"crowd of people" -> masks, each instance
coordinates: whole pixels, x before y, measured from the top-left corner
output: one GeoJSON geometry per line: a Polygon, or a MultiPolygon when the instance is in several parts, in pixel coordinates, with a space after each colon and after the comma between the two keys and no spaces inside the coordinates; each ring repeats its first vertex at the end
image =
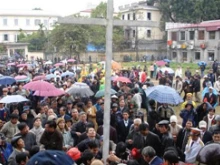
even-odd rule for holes
{"type": "MultiPolygon", "coordinates": [[[[146,66],[142,69],[139,67],[114,72],[114,78],[112,81],[112,87],[117,93],[111,96],[111,101],[109,105],[111,109],[110,122],[110,136],[109,149],[103,148],[103,132],[104,101],[105,97],[97,97],[93,96],[85,98],[78,95],[73,96],[67,93],[63,95],[55,97],[41,97],[33,95],[33,91],[26,90],[22,87],[29,82],[17,82],[9,86],[1,85],[1,98],[11,95],[22,95],[31,101],[13,104],[6,104],[0,103],[0,163],[3,165],[30,165],[39,164],[44,165],[44,163],[38,163],[44,160],[53,162],[55,158],[65,153],[68,158],[63,156],[54,163],[64,164],[66,158],[72,164],[83,165],[101,165],[105,161],[112,165],[118,164],[139,165],[163,165],[195,164],[199,162],[211,165],[215,165],[219,164],[220,134],[220,116],[215,114],[215,109],[219,104],[220,78],[214,70],[216,66],[209,70],[207,75],[203,77],[197,70],[194,76],[189,67],[183,75],[181,67],[176,68],[175,73],[163,72],[152,64],[148,69],[146,66]],[[160,85],[165,85],[174,88],[180,95],[183,94],[184,101],[179,107],[180,113],[174,110],[174,105],[170,105],[166,103],[159,103],[145,95],[145,90],[155,85],[156,79],[158,79],[160,85]],[[114,81],[115,77],[121,76],[126,77],[132,82],[129,83],[114,81]],[[109,155],[107,160],[103,160],[103,150],[109,150],[109,155]],[[206,149],[210,152],[199,152],[206,149]]],[[[17,75],[25,75],[32,79],[36,76],[48,74],[54,74],[55,78],[45,80],[64,91],[68,91],[77,81],[87,84],[95,94],[105,85],[103,66],[99,66],[87,70],[85,64],[82,68],[81,72],[74,69],[74,64],[69,64],[62,67],[55,67],[52,65],[44,65],[42,61],[38,61],[38,65],[30,69],[26,66],[20,69],[15,66],[10,66],[6,71],[1,70],[2,74],[6,73],[14,78],[17,75]],[[59,75],[68,70],[74,72],[75,76],[68,76],[62,77],[59,75]]]]}

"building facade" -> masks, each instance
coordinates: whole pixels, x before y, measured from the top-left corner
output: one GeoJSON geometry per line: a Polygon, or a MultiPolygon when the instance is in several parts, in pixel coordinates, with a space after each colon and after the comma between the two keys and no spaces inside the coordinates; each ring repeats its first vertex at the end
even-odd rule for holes
{"type": "Polygon", "coordinates": [[[17,42],[17,37],[20,32],[21,31],[28,35],[32,33],[37,31],[39,28],[39,24],[43,24],[44,26],[44,30],[51,30],[53,29],[53,25],[57,22],[59,15],[43,11],[44,10],[33,10],[27,11],[21,10],[23,11],[9,10],[0,10],[0,43],[13,43],[17,42]]]}
{"type": "Polygon", "coordinates": [[[168,39],[167,43],[167,47],[168,55],[173,61],[182,62],[194,62],[203,61],[210,62],[216,60],[214,59],[220,60],[220,20],[215,20],[211,21],[205,21],[198,24],[189,24],[171,23],[167,23],[166,27],[167,33],[167,39],[168,39]]]}

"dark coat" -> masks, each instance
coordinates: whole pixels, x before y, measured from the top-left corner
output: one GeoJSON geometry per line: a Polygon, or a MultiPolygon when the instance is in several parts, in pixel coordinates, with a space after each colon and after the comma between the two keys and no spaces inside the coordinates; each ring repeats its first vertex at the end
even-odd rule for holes
{"type": "Polygon", "coordinates": [[[212,106],[207,102],[205,103],[203,103],[196,108],[197,118],[198,116],[198,122],[202,120],[203,120],[203,119],[208,113],[210,108],[212,108],[212,106]],[[203,105],[206,104],[206,109],[203,108],[203,105]]]}
{"type": "Polygon", "coordinates": [[[161,142],[162,146],[161,144],[161,151],[164,155],[165,150],[169,147],[173,147],[174,145],[174,141],[171,134],[170,133],[166,133],[162,135],[161,142]]]}
{"type": "Polygon", "coordinates": [[[157,155],[154,159],[149,165],[162,165],[163,164],[163,160],[159,157],[157,155]]]}
{"type": "Polygon", "coordinates": [[[40,140],[40,143],[43,144],[46,150],[63,150],[63,137],[61,133],[56,130],[55,129],[54,133],[51,133],[53,134],[46,132],[48,131],[44,131],[40,140]]]}
{"type": "Polygon", "coordinates": [[[217,102],[217,96],[216,95],[212,93],[211,97],[210,98],[209,93],[205,93],[205,95],[203,101],[204,102],[208,102],[214,107],[217,102]]]}
{"type": "Polygon", "coordinates": [[[104,111],[102,109],[99,111],[97,111],[96,116],[96,121],[98,125],[98,126],[103,125],[104,115],[104,111]]]}
{"type": "MultiPolygon", "coordinates": [[[[77,147],[81,153],[82,152],[84,152],[87,148],[88,150],[88,145],[87,145],[89,141],[90,141],[92,140],[88,138],[80,142],[77,146],[77,147]]],[[[94,140],[98,145],[100,143],[98,139],[94,139],[94,140]]]]}
{"type": "Polygon", "coordinates": [[[205,131],[204,135],[202,136],[202,140],[204,144],[208,143],[208,142],[212,141],[212,133],[208,131],[205,131]]]}
{"type": "Polygon", "coordinates": [[[196,92],[200,92],[201,85],[200,84],[200,80],[199,79],[195,79],[193,83],[193,91],[196,92]]]}
{"type": "MultiPolygon", "coordinates": [[[[87,133],[85,132],[83,133],[79,136],[78,143],[79,143],[84,140],[88,138],[87,133]]],[[[100,139],[100,135],[97,133],[96,135],[96,139],[100,139]]]]}
{"type": "MultiPolygon", "coordinates": [[[[117,132],[115,128],[111,126],[110,127],[110,140],[111,140],[115,143],[117,143],[118,137],[117,136],[117,132]]],[[[103,134],[103,125],[101,126],[99,126],[97,130],[97,133],[102,136],[103,134]]]]}
{"type": "Polygon", "coordinates": [[[183,109],[182,111],[181,109],[180,116],[183,120],[182,125],[184,128],[185,126],[185,125],[188,119],[192,120],[193,122],[193,126],[197,126],[198,121],[197,120],[197,115],[195,110],[193,109],[192,109],[189,111],[185,109],[183,109]]]}
{"type": "Polygon", "coordinates": [[[131,120],[128,120],[128,126],[126,127],[124,123],[124,120],[123,120],[119,122],[117,127],[118,141],[121,142],[119,141],[125,142],[127,135],[128,137],[129,130],[131,126],[133,123],[131,120]]]}

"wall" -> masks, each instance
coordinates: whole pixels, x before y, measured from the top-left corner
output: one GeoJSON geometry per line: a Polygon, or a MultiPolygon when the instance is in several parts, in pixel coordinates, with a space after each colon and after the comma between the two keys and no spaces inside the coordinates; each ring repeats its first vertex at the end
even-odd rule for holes
{"type": "Polygon", "coordinates": [[[33,58],[34,56],[34,59],[40,58],[44,59],[44,53],[42,52],[28,52],[28,60],[30,60],[32,56],[33,58]]]}

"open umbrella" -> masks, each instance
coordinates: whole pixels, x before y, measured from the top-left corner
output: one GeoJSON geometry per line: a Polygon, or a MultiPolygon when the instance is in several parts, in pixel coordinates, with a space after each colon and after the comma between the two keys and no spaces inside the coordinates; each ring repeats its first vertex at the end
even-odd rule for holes
{"type": "Polygon", "coordinates": [[[160,60],[162,61],[156,61],[156,65],[160,66],[164,66],[166,63],[167,62],[160,60]]]}
{"type": "Polygon", "coordinates": [[[174,74],[174,70],[173,69],[168,67],[165,67],[160,69],[162,72],[163,73],[167,72],[166,71],[170,74],[174,74]]]}
{"type": "Polygon", "coordinates": [[[61,77],[71,76],[74,76],[74,73],[72,72],[67,71],[63,73],[62,72],[61,77]]]}
{"type": "Polygon", "coordinates": [[[17,67],[27,67],[29,65],[27,64],[18,64],[17,67]]]}
{"type": "Polygon", "coordinates": [[[46,76],[44,75],[38,75],[40,76],[35,76],[33,79],[33,81],[44,80],[46,80],[46,76]]]}
{"type": "Polygon", "coordinates": [[[74,83],[72,87],[65,92],[69,93],[70,95],[84,97],[89,97],[94,95],[93,91],[91,90],[89,86],[85,83],[81,83],[77,82],[75,83],[74,83]]]}
{"type": "Polygon", "coordinates": [[[46,76],[46,80],[49,80],[56,77],[57,76],[53,74],[49,74],[47,75],[46,76]]]}
{"type": "Polygon", "coordinates": [[[201,61],[197,63],[199,66],[203,66],[202,65],[206,66],[208,64],[206,62],[202,61],[201,61]]]}
{"type": "MultiPolygon", "coordinates": [[[[99,90],[95,95],[96,98],[103,97],[105,94],[105,90],[103,89],[101,90],[99,90]]],[[[110,93],[111,91],[111,95],[113,95],[117,93],[115,90],[111,89],[110,93]]]]}
{"type": "Polygon", "coordinates": [[[47,61],[43,64],[46,65],[51,65],[52,63],[52,61],[47,61]]]}
{"type": "Polygon", "coordinates": [[[10,85],[16,82],[14,78],[9,76],[4,76],[0,77],[0,84],[3,85],[10,85]]]}
{"type": "Polygon", "coordinates": [[[176,90],[168,86],[160,85],[156,85],[158,86],[151,87],[146,89],[145,92],[148,97],[155,100],[160,103],[164,103],[177,105],[181,103],[182,101],[183,103],[183,100],[181,96],[180,96],[176,90]]]}
{"type": "Polygon", "coordinates": [[[7,66],[13,66],[17,65],[13,62],[14,63],[8,63],[7,66]]]}
{"type": "Polygon", "coordinates": [[[126,83],[131,83],[130,79],[129,79],[126,77],[119,76],[121,77],[117,77],[114,81],[126,83]]]}
{"type": "Polygon", "coordinates": [[[59,62],[61,63],[57,63],[53,66],[59,67],[60,66],[64,66],[66,64],[64,63],[59,62]]]}
{"type": "Polygon", "coordinates": [[[39,91],[46,91],[50,92],[51,89],[51,91],[55,89],[56,89],[55,86],[45,81],[40,80],[38,81],[33,81],[28,83],[23,86],[23,88],[28,89],[26,90],[39,91]]]}
{"type": "Polygon", "coordinates": [[[12,103],[16,103],[30,101],[24,97],[20,95],[9,95],[5,97],[0,100],[0,103],[8,104],[12,103]]]}
{"type": "Polygon", "coordinates": [[[15,77],[16,82],[26,82],[30,81],[30,78],[28,76],[24,75],[19,75],[15,77]]]}
{"type": "Polygon", "coordinates": [[[66,93],[62,90],[55,88],[55,89],[47,91],[48,90],[40,91],[35,91],[34,95],[39,96],[47,97],[56,96],[60,96],[65,94],[66,93]]]}
{"type": "Polygon", "coordinates": [[[67,62],[75,62],[77,60],[73,59],[68,59],[67,62]]]}
{"type": "Polygon", "coordinates": [[[168,59],[164,59],[163,61],[168,63],[172,62],[168,59]]]}

